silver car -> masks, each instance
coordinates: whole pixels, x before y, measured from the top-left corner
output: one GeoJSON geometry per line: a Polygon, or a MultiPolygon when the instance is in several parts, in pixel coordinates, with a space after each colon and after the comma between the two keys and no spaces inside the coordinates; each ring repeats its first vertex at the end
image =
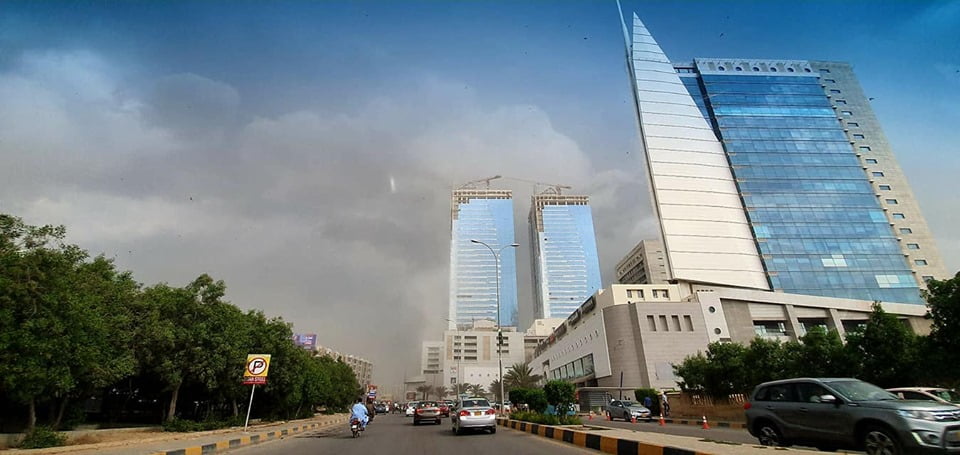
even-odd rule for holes
{"type": "Polygon", "coordinates": [[[634,419],[652,421],[651,411],[638,403],[624,400],[613,400],[606,406],[606,411],[607,417],[611,420],[618,418],[628,421],[634,419]]]}
{"type": "Polygon", "coordinates": [[[453,432],[458,435],[462,434],[464,430],[478,428],[487,430],[492,434],[496,432],[496,412],[485,398],[468,398],[462,400],[455,409],[451,410],[451,419],[453,432]]]}
{"type": "Polygon", "coordinates": [[[797,378],[760,384],[754,391],[749,402],[745,403],[748,431],[764,445],[787,446],[792,444],[809,445],[825,450],[845,448],[864,450],[869,455],[892,455],[934,453],[960,453],[960,408],[933,402],[901,400],[895,395],[871,384],[853,378],[797,378]]]}

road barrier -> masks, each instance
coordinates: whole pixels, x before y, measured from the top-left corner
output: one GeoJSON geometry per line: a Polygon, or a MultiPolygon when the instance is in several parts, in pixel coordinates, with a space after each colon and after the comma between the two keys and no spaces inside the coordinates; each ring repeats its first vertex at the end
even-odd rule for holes
{"type": "Polygon", "coordinates": [[[709,454],[681,448],[651,444],[635,440],[612,437],[556,426],[544,425],[501,418],[497,418],[497,423],[501,426],[564,442],[580,447],[597,450],[606,453],[621,455],[709,455],[709,454]]]}
{"type": "Polygon", "coordinates": [[[343,424],[347,422],[346,418],[331,421],[319,423],[306,424],[293,427],[266,432],[248,435],[221,441],[178,449],[155,452],[150,455],[198,455],[219,452],[281,438],[288,435],[295,434],[314,429],[343,424]]]}

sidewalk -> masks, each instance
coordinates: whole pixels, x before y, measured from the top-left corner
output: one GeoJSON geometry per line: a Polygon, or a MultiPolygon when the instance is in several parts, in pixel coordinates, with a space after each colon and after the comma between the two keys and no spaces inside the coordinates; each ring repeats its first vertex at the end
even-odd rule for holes
{"type": "Polygon", "coordinates": [[[39,455],[63,454],[78,455],[100,454],[109,455],[150,455],[174,452],[184,454],[206,454],[280,438],[310,430],[343,424],[347,422],[348,414],[318,416],[310,419],[270,423],[249,427],[245,434],[241,427],[203,432],[187,433],[169,433],[159,432],[146,434],[140,439],[58,447],[45,449],[20,450],[10,449],[10,454],[39,455]]]}
{"type": "Polygon", "coordinates": [[[797,454],[811,454],[820,452],[809,450],[765,447],[757,445],[740,444],[710,440],[708,435],[703,438],[679,436],[657,433],[631,430],[582,426],[554,426],[540,425],[503,419],[498,419],[498,424],[506,427],[587,448],[598,450],[606,453],[625,454],[640,454],[669,453],[677,455],[755,455],[770,454],[771,450],[782,451],[797,454]]]}

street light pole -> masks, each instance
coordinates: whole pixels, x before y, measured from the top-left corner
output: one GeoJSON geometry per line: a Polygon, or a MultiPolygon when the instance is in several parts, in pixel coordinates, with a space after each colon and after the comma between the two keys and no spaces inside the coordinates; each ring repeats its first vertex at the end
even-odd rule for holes
{"type": "Polygon", "coordinates": [[[500,300],[500,255],[504,249],[512,247],[513,248],[519,247],[519,244],[515,243],[502,247],[499,251],[495,251],[490,245],[481,241],[474,239],[470,239],[472,243],[480,244],[488,248],[495,258],[496,272],[496,292],[497,314],[497,345],[498,367],[498,379],[500,386],[500,413],[505,414],[505,403],[503,378],[502,355],[502,334],[500,300]]]}

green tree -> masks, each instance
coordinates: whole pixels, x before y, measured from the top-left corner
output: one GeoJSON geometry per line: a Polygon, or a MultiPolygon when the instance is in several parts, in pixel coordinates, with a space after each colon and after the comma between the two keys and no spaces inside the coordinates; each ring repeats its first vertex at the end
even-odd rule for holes
{"type": "MultiPolygon", "coordinates": [[[[502,402],[501,395],[501,383],[499,379],[494,379],[490,384],[488,388],[489,392],[494,398],[494,400],[498,402],[502,402]]],[[[509,389],[504,388],[508,391],[509,389]]]]}
{"type": "Polygon", "coordinates": [[[892,387],[916,383],[917,348],[919,344],[916,336],[895,316],[885,312],[879,304],[875,304],[866,324],[858,330],[848,333],[846,349],[848,358],[859,360],[858,370],[861,379],[874,383],[882,387],[892,387]]]}
{"type": "Polygon", "coordinates": [[[421,393],[423,397],[422,400],[426,400],[428,396],[429,392],[430,394],[433,388],[429,385],[425,384],[423,385],[417,386],[415,390],[419,393],[421,393]]]}
{"type": "Polygon", "coordinates": [[[544,388],[545,395],[547,402],[555,407],[557,415],[561,416],[565,416],[567,412],[571,409],[575,399],[575,389],[574,385],[562,380],[552,380],[547,382],[544,388]]]}
{"type": "Polygon", "coordinates": [[[433,392],[437,397],[438,399],[442,399],[452,392],[451,390],[446,387],[442,385],[438,385],[433,388],[433,392]]]}
{"type": "Polygon", "coordinates": [[[955,387],[960,386],[960,335],[960,300],[960,272],[952,278],[947,280],[931,280],[928,284],[928,290],[925,296],[929,306],[929,316],[931,320],[931,331],[928,339],[923,341],[923,358],[930,367],[922,369],[930,376],[927,382],[938,383],[955,387]]]}
{"type": "Polygon", "coordinates": [[[541,379],[541,375],[533,374],[532,368],[523,363],[518,363],[513,365],[512,365],[504,375],[504,383],[507,389],[522,388],[532,388],[538,385],[541,379]]]}
{"type": "MultiPolygon", "coordinates": [[[[755,337],[743,353],[744,384],[749,389],[758,384],[769,381],[783,378],[790,364],[787,354],[787,347],[778,340],[771,340],[755,337]]],[[[750,390],[742,390],[747,393],[750,390]]]]}
{"type": "Polygon", "coordinates": [[[481,397],[486,395],[486,391],[482,385],[478,384],[465,384],[465,389],[467,392],[469,394],[476,397],[481,397]]]}

